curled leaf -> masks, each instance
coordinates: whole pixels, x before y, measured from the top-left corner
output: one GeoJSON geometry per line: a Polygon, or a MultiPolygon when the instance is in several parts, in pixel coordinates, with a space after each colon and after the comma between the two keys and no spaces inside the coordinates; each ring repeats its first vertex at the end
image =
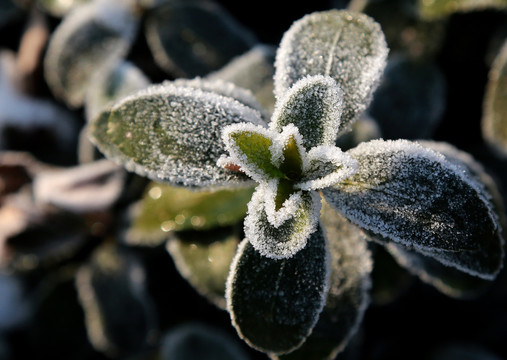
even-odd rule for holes
{"type": "Polygon", "coordinates": [[[322,231],[316,231],[311,236],[305,248],[289,259],[269,259],[257,252],[249,241],[245,240],[241,243],[232,265],[227,284],[226,296],[228,311],[230,312],[233,324],[242,338],[251,346],[261,351],[279,354],[290,352],[299,347],[310,334],[317,321],[324,305],[328,290],[329,266],[326,240],[322,231]]]}
{"type": "Polygon", "coordinates": [[[129,170],[157,181],[166,181],[174,185],[182,185],[193,187],[230,186],[234,184],[244,184],[247,179],[242,173],[225,169],[217,165],[217,160],[227,152],[221,138],[222,129],[227,125],[240,122],[250,122],[259,125],[263,124],[260,114],[255,110],[242,104],[231,98],[194,88],[167,83],[163,85],[150,87],[120,101],[108,111],[103,112],[91,125],[91,139],[106,156],[122,164],[129,170]]]}
{"type": "Polygon", "coordinates": [[[449,257],[444,263],[476,276],[491,279],[495,277],[501,265],[501,257],[491,252],[498,248],[501,241],[499,225],[491,205],[476,182],[468,177],[458,168],[445,160],[442,155],[414,143],[402,140],[396,141],[375,140],[361,145],[347,152],[360,164],[357,173],[343,182],[324,190],[324,197],[345,216],[361,227],[392,241],[421,252],[456,254],[467,257],[470,252],[479,252],[486,250],[489,256],[494,256],[486,268],[476,268],[473,262],[453,262],[449,257]]]}
{"type": "Polygon", "coordinates": [[[281,99],[289,88],[299,80],[309,75],[321,75],[333,77],[343,92],[343,110],[339,132],[343,132],[369,104],[371,96],[376,87],[385,65],[388,49],[382,32],[379,25],[369,17],[363,14],[344,11],[331,10],[307,15],[294,23],[284,35],[277,53],[275,65],[275,76],[274,81],[276,98],[281,99]]]}

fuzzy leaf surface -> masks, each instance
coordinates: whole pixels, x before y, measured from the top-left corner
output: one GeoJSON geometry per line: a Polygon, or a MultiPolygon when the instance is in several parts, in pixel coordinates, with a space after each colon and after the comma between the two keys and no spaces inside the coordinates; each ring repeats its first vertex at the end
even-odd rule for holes
{"type": "Polygon", "coordinates": [[[198,89],[167,84],[151,87],[121,101],[112,107],[110,111],[103,112],[91,125],[91,139],[106,156],[122,164],[129,170],[157,181],[164,181],[176,185],[182,185],[193,187],[230,186],[236,184],[244,184],[248,179],[242,173],[231,171],[217,165],[217,160],[227,152],[221,138],[222,129],[227,125],[240,122],[249,122],[259,125],[264,124],[258,111],[241,104],[234,99],[198,89]]]}
{"type": "Polygon", "coordinates": [[[282,98],[287,90],[300,79],[310,75],[320,75],[329,76],[336,80],[343,93],[343,111],[338,132],[343,132],[368,105],[384,68],[388,51],[384,36],[378,24],[369,17],[363,14],[344,11],[331,10],[329,11],[312,13],[295,22],[284,35],[277,53],[275,65],[275,94],[278,99],[282,98]]]}
{"type": "Polygon", "coordinates": [[[505,100],[507,97],[507,40],[493,62],[489,76],[489,80],[485,97],[484,106],[484,116],[482,122],[482,130],[484,137],[488,144],[503,157],[507,157],[507,101],[505,100]]]}
{"type": "Polygon", "coordinates": [[[275,110],[273,116],[273,120],[270,124],[270,128],[280,132],[287,124],[294,124],[298,129],[303,138],[303,144],[307,151],[314,147],[321,145],[334,145],[340,122],[340,118],[342,107],[342,99],[343,95],[340,89],[336,83],[332,78],[319,75],[306,77],[296,82],[279,102],[280,104],[275,110]]]}
{"type": "Polygon", "coordinates": [[[328,255],[325,236],[320,230],[313,233],[306,247],[291,258],[278,260],[267,258],[256,251],[248,240],[243,241],[233,262],[228,280],[226,297],[228,309],[233,323],[241,337],[251,346],[261,351],[280,354],[292,351],[299,347],[310,334],[317,321],[325,302],[328,286],[328,255]]]}
{"type": "Polygon", "coordinates": [[[97,1],[80,7],[65,18],[56,29],[49,44],[44,64],[45,77],[53,93],[72,107],[82,106],[90,80],[94,74],[109,63],[116,61],[126,55],[134,38],[138,20],[127,3],[97,1]]]}
{"type": "Polygon", "coordinates": [[[356,224],[389,240],[417,250],[436,251],[445,250],[457,252],[462,250],[477,251],[499,241],[499,227],[491,206],[476,183],[463,174],[457,167],[446,161],[442,155],[411,142],[403,140],[395,141],[375,140],[361,145],[347,152],[358,161],[359,167],[356,174],[332,188],[324,189],[324,195],[331,205],[356,224]]]}

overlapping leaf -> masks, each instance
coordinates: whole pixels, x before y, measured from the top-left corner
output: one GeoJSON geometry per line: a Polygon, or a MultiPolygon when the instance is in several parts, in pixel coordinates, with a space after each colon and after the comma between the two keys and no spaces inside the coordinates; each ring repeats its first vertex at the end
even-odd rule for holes
{"type": "Polygon", "coordinates": [[[384,68],[388,50],[384,37],[379,25],[366,15],[352,12],[331,10],[326,12],[318,12],[310,14],[295,22],[284,35],[277,53],[275,65],[275,94],[278,99],[282,98],[287,90],[300,79],[309,75],[318,75],[331,76],[338,84],[343,92],[343,111],[339,132],[343,132],[367,106],[384,68]]]}
{"type": "Polygon", "coordinates": [[[226,153],[225,146],[221,140],[221,133],[224,126],[240,122],[250,122],[261,126],[264,124],[258,111],[242,104],[234,99],[191,87],[179,86],[167,83],[163,85],[151,87],[121,101],[95,119],[91,129],[92,141],[110,158],[121,163],[128,169],[157,181],[167,181],[173,184],[194,187],[202,187],[232,185],[245,182],[246,178],[243,174],[226,169],[217,165],[217,160],[226,153]]]}
{"type": "Polygon", "coordinates": [[[233,262],[227,285],[227,304],[233,323],[241,337],[253,347],[264,352],[281,354],[292,351],[299,347],[310,334],[317,321],[324,305],[327,295],[329,275],[329,263],[327,246],[324,234],[319,230],[312,234],[306,247],[289,259],[276,260],[267,258],[255,250],[249,241],[245,240],[241,243],[237,255],[233,262]]]}
{"type": "Polygon", "coordinates": [[[458,168],[445,160],[442,155],[407,141],[386,141],[378,140],[364,143],[349,151],[350,155],[359,162],[359,170],[354,176],[335,186],[324,190],[325,198],[345,216],[362,227],[389,240],[425,253],[429,252],[440,261],[476,276],[492,279],[499,270],[498,256],[485,268],[478,269],[468,260],[454,262],[446,255],[455,254],[467,257],[487,249],[487,256],[493,256],[501,241],[497,219],[489,202],[484,196],[481,188],[458,168]]]}

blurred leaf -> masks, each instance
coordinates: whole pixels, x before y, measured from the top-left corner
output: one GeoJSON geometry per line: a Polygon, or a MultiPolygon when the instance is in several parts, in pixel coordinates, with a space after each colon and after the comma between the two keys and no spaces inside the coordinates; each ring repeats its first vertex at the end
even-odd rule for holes
{"type": "Polygon", "coordinates": [[[44,66],[45,78],[54,95],[64,100],[69,106],[77,107],[82,106],[91,77],[111,62],[115,62],[126,55],[134,38],[138,21],[130,4],[117,1],[96,1],[78,7],[62,20],[52,35],[46,55],[44,66]]]}
{"type": "Polygon", "coordinates": [[[26,185],[32,182],[33,179],[38,173],[52,169],[52,166],[41,163],[34,158],[30,153],[24,152],[6,151],[8,152],[0,152],[0,201],[3,196],[16,192],[26,185]]]}
{"type": "Polygon", "coordinates": [[[274,108],[275,100],[273,92],[274,88],[273,82],[274,70],[274,63],[276,48],[268,45],[255,45],[252,49],[245,53],[234,58],[220,69],[207,75],[206,79],[213,80],[220,80],[231,82],[240,87],[251,91],[259,103],[272,114],[274,108]]]}
{"type": "Polygon", "coordinates": [[[213,192],[194,192],[183,188],[173,187],[164,184],[152,183],[147,189],[142,201],[138,206],[138,213],[134,215],[132,226],[127,230],[126,241],[130,244],[156,244],[167,239],[170,231],[195,230],[205,230],[232,225],[238,223],[246,216],[247,204],[250,200],[253,192],[251,188],[246,189],[224,190],[213,192]]]}
{"type": "Polygon", "coordinates": [[[47,12],[53,16],[60,17],[64,16],[70,11],[75,8],[83,4],[91,2],[91,0],[37,0],[37,5],[43,8],[47,12]]]}
{"type": "Polygon", "coordinates": [[[80,301],[85,313],[85,321],[89,339],[95,348],[113,357],[126,358],[124,357],[140,354],[154,344],[157,330],[154,310],[145,288],[146,284],[144,269],[134,256],[110,244],[107,243],[95,250],[89,263],[82,266],[76,276],[76,284],[80,301]]]}
{"type": "Polygon", "coordinates": [[[35,177],[33,187],[33,191],[34,201],[41,204],[51,204],[68,211],[75,213],[83,213],[104,211],[113,206],[118,199],[123,189],[126,175],[123,168],[108,160],[103,159],[92,163],[71,168],[62,169],[42,172],[35,177]]]}
{"type": "Polygon", "coordinates": [[[487,86],[483,109],[482,131],[485,141],[504,159],[507,155],[507,103],[505,100],[507,97],[507,41],[506,41],[494,61],[489,74],[489,81],[487,86]]]}
{"type": "Polygon", "coordinates": [[[126,61],[121,61],[112,65],[106,67],[92,77],[90,84],[87,90],[85,105],[86,117],[89,121],[99,115],[101,110],[124,97],[149,86],[151,82],[142,72],[138,67],[131,63],[126,61]]]}
{"type": "Polygon", "coordinates": [[[249,122],[260,125],[264,123],[257,111],[240,103],[234,99],[191,87],[181,86],[169,83],[150,87],[122,100],[114,105],[110,111],[104,111],[91,125],[91,139],[106,156],[122,164],[129,170],[157,181],[167,181],[175,185],[184,185],[188,187],[210,187],[231,186],[235,183],[245,185],[247,178],[243,174],[225,169],[217,165],[217,160],[226,153],[225,144],[221,141],[222,129],[227,125],[240,122],[249,122]]]}
{"type": "Polygon", "coordinates": [[[373,232],[388,240],[436,257],[440,261],[473,275],[492,280],[498,272],[501,265],[502,255],[497,252],[501,242],[499,225],[491,205],[477,182],[464,175],[460,169],[445,160],[442,155],[406,140],[392,141],[375,140],[361,145],[349,151],[350,155],[358,161],[359,168],[356,174],[334,187],[323,190],[325,198],[345,216],[365,229],[373,232]],[[475,256],[484,255],[484,261],[477,265],[475,256]]]}
{"type": "Polygon", "coordinates": [[[346,130],[359,114],[368,106],[370,99],[384,68],[388,51],[384,37],[379,25],[369,17],[363,14],[344,11],[331,10],[326,12],[317,12],[306,16],[294,23],[284,35],[279,47],[275,64],[275,76],[274,81],[276,98],[282,98],[287,90],[300,79],[309,75],[327,75],[335,79],[343,92],[343,112],[341,119],[340,131],[346,130]]]}
{"type": "Polygon", "coordinates": [[[162,340],[160,360],[247,360],[248,356],[239,346],[230,335],[223,332],[218,328],[199,323],[187,323],[189,324],[180,325],[172,329],[166,333],[162,340]]]}
{"type": "Polygon", "coordinates": [[[405,56],[395,56],[390,59],[387,66],[381,83],[368,110],[371,116],[379,123],[382,135],[387,139],[419,139],[432,137],[434,131],[440,122],[445,109],[446,97],[446,85],[444,77],[436,64],[429,62],[414,61],[405,56]]]}
{"type": "Polygon", "coordinates": [[[366,244],[367,236],[357,227],[341,216],[327,204],[323,204],[321,222],[325,229],[329,240],[329,247],[331,262],[330,284],[325,306],[312,333],[300,348],[291,353],[273,358],[283,360],[322,360],[327,359],[331,360],[346,347],[349,341],[356,332],[362,320],[365,311],[369,303],[369,292],[371,284],[370,275],[372,268],[372,260],[366,244]]]}
{"type": "Polygon", "coordinates": [[[322,231],[316,231],[311,236],[306,247],[290,258],[278,260],[266,258],[256,251],[247,239],[241,243],[237,254],[233,262],[227,285],[227,304],[233,323],[241,337],[251,346],[261,351],[276,354],[286,353],[297,349],[311,333],[318,320],[327,296],[329,276],[327,242],[322,231]]]}
{"type": "MultiPolygon", "coordinates": [[[[32,304],[26,295],[26,291],[20,278],[12,274],[2,271],[0,274],[0,334],[4,334],[18,329],[24,325],[26,325],[32,313],[32,304]]],[[[0,349],[0,358],[5,359],[1,356],[2,352],[0,349]]]]}
{"type": "Polygon", "coordinates": [[[178,270],[183,277],[201,294],[218,307],[222,309],[226,309],[225,294],[225,286],[231,263],[236,253],[237,247],[240,240],[236,229],[232,228],[221,228],[216,230],[177,232],[172,234],[167,244],[167,249],[171,255],[178,270]]]}
{"type": "Polygon", "coordinates": [[[219,69],[234,57],[243,53],[251,48],[255,43],[255,38],[253,34],[239,23],[217,4],[211,1],[187,0],[165,2],[148,13],[146,21],[146,35],[148,43],[158,64],[168,72],[178,77],[192,77],[205,75],[212,71],[219,69]]]}
{"type": "Polygon", "coordinates": [[[418,0],[419,12],[423,18],[431,19],[445,17],[457,12],[479,11],[489,9],[507,9],[507,3],[503,0],[418,0]]]}

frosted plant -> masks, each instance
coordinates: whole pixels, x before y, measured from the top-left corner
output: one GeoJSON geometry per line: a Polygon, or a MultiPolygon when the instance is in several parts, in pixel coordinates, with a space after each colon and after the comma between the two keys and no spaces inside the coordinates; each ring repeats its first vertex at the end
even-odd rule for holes
{"type": "MultiPolygon", "coordinates": [[[[356,329],[367,305],[371,260],[361,228],[385,245],[395,244],[400,251],[410,250],[471,276],[488,281],[497,277],[503,259],[501,230],[488,192],[476,177],[439,153],[416,142],[373,140],[344,152],[335,145],[338,137],[347,131],[367,107],[385,66],[388,51],[380,26],[364,14],[333,10],[310,14],[293,24],[284,36],[277,51],[274,77],[275,109],[271,119],[249,92],[229,83],[215,80],[179,80],[153,86],[122,99],[98,115],[90,124],[92,140],[106,156],[122,164],[128,169],[157,181],[202,190],[256,186],[244,222],[245,238],[240,244],[231,265],[225,291],[228,311],[239,334],[249,344],[277,359],[306,358],[318,347],[322,358],[331,358],[341,351],[356,329]],[[337,331],[329,335],[329,327],[337,331]]],[[[206,285],[187,272],[186,276],[204,294],[206,285]]],[[[193,269],[181,259],[179,268],[193,269]]],[[[408,253],[404,253],[408,267],[411,263],[408,253]]]]}

